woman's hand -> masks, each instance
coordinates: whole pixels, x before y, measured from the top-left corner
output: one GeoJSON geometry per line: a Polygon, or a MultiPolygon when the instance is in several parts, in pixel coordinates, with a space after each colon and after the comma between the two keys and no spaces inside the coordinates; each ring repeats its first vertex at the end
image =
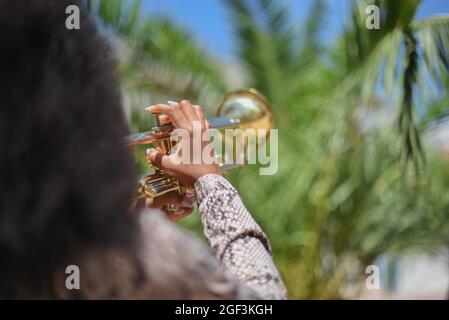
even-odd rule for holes
{"type": "Polygon", "coordinates": [[[185,195],[181,195],[177,192],[172,192],[153,198],[145,198],[145,206],[148,208],[159,209],[165,212],[166,215],[171,221],[176,222],[181,219],[189,215],[193,212],[194,196],[193,190],[188,190],[185,195]],[[176,211],[169,210],[169,205],[177,207],[176,211]]]}
{"type": "MultiPolygon", "coordinates": [[[[184,163],[178,164],[173,157],[180,157],[175,154],[169,155],[165,155],[154,149],[147,149],[148,160],[154,165],[172,175],[184,185],[189,187],[193,187],[194,183],[202,176],[210,173],[221,174],[219,167],[215,162],[211,164],[205,162],[202,156],[204,148],[210,144],[210,141],[203,141],[201,138],[200,163],[194,164],[188,164],[184,163]]],[[[189,134],[191,142],[193,139],[193,128],[200,129],[200,136],[207,131],[209,126],[201,107],[196,105],[192,105],[189,101],[185,100],[179,103],[161,104],[154,105],[146,109],[149,113],[161,113],[169,117],[173,124],[178,129],[185,129],[189,134]],[[196,120],[196,126],[192,125],[196,120]]],[[[193,141],[188,146],[189,150],[180,150],[183,152],[188,152],[193,157],[193,141]]],[[[186,145],[182,144],[183,148],[186,145]]]]}
{"type": "MultiPolygon", "coordinates": [[[[173,157],[178,157],[179,154],[166,155],[155,149],[147,149],[147,156],[148,160],[157,167],[172,175],[184,185],[191,188],[183,195],[173,192],[151,199],[146,199],[145,207],[152,208],[157,208],[165,211],[169,219],[175,222],[193,212],[193,205],[195,198],[194,192],[192,188],[197,179],[206,174],[210,173],[221,174],[219,167],[215,162],[211,164],[205,163],[201,156],[200,163],[193,164],[185,163],[178,164],[173,157]],[[169,210],[170,206],[178,207],[176,211],[169,210]]],[[[195,128],[199,130],[200,137],[207,132],[209,125],[200,106],[194,105],[185,100],[180,103],[158,104],[145,109],[151,113],[161,113],[168,117],[177,129],[184,129],[189,134],[190,144],[182,144],[183,147],[187,146],[187,150],[179,150],[182,152],[188,152],[193,156],[193,135],[194,121],[196,121],[195,128]]],[[[210,141],[202,141],[200,142],[201,150],[195,150],[203,153],[204,148],[210,144],[210,141]]],[[[210,152],[214,153],[212,147],[210,152]]]]}
{"type": "Polygon", "coordinates": [[[188,189],[183,196],[178,193],[174,191],[154,198],[149,198],[143,197],[136,200],[132,202],[129,211],[130,214],[134,214],[140,211],[145,207],[151,209],[158,209],[164,212],[171,221],[176,222],[181,219],[189,215],[193,212],[193,205],[195,201],[195,195],[193,189],[188,189]],[[172,211],[174,207],[176,210],[172,211]]]}

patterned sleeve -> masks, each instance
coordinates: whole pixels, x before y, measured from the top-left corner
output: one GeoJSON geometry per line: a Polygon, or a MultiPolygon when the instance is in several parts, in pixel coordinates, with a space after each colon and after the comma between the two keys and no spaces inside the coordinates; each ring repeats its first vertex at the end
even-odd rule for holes
{"type": "Polygon", "coordinates": [[[195,185],[199,209],[204,227],[204,232],[218,259],[227,273],[256,292],[261,297],[265,299],[286,299],[286,290],[278,272],[272,260],[269,242],[266,236],[247,210],[234,187],[224,178],[215,174],[208,174],[198,179],[195,185]]]}

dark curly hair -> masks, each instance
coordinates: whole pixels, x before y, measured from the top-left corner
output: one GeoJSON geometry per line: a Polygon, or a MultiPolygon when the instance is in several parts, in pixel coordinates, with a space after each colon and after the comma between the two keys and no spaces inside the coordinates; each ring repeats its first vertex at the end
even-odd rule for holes
{"type": "Polygon", "coordinates": [[[45,0],[18,0],[12,1],[0,0],[0,255],[0,296],[11,296],[16,279],[28,281],[39,287],[52,269],[70,253],[90,246],[111,247],[133,247],[136,224],[127,212],[128,198],[135,183],[133,159],[123,140],[127,130],[122,112],[120,96],[111,51],[90,17],[84,12],[80,1],[45,0]],[[66,17],[65,8],[73,3],[81,9],[80,30],[68,30],[65,25],[66,17]]]}

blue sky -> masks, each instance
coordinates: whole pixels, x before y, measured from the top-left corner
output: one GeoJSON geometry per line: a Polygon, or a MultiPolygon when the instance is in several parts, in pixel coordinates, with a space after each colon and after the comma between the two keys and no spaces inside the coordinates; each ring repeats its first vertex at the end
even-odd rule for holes
{"type": "MultiPolygon", "coordinates": [[[[162,14],[170,17],[180,25],[188,29],[194,34],[201,45],[207,48],[213,54],[225,59],[231,59],[234,51],[234,46],[232,31],[230,27],[228,13],[222,1],[218,0],[144,0],[144,7],[147,12],[162,14]]],[[[327,36],[332,37],[332,33],[341,29],[349,1],[347,0],[328,0],[328,14],[326,18],[327,27],[326,25],[327,36]]],[[[449,13],[449,0],[424,0],[417,14],[418,18],[426,17],[434,14],[449,13]]],[[[291,14],[292,22],[297,21],[299,24],[304,19],[313,0],[279,0],[290,4],[292,9],[291,14]]]]}

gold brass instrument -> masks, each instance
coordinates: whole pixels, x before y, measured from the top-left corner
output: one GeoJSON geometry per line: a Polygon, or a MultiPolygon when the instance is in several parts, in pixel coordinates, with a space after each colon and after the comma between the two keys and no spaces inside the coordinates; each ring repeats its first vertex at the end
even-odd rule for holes
{"type": "MultiPolygon", "coordinates": [[[[218,129],[240,129],[245,130],[249,128],[254,129],[269,129],[273,127],[273,118],[271,107],[265,97],[260,94],[256,89],[243,89],[226,94],[218,107],[216,117],[208,119],[211,127],[218,129]]],[[[185,192],[186,188],[172,176],[158,168],[152,167],[150,162],[149,164],[155,172],[140,179],[137,192],[133,196],[132,200],[136,200],[143,197],[153,198],[175,190],[181,194],[185,192]]],[[[159,118],[160,114],[154,114],[156,126],[151,131],[134,134],[127,137],[127,143],[130,148],[139,145],[153,144],[156,148],[168,155],[176,143],[170,140],[171,133],[175,128],[170,124],[162,123],[159,118]]],[[[239,166],[234,164],[222,164],[218,164],[222,170],[227,170],[239,166]]]]}

